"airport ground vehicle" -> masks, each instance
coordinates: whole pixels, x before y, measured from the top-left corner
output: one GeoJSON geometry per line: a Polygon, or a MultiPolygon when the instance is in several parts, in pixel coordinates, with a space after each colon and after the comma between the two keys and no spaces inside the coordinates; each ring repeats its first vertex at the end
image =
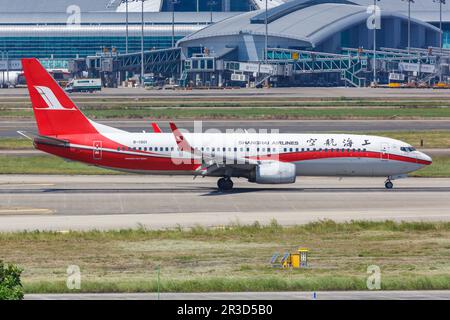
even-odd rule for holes
{"type": "Polygon", "coordinates": [[[72,79],[67,85],[65,89],[65,91],[70,93],[75,92],[90,92],[101,91],[102,87],[101,79],[72,79]]]}
{"type": "Polygon", "coordinates": [[[39,150],[68,159],[83,162],[88,164],[122,171],[146,174],[190,175],[219,177],[218,186],[219,190],[227,191],[233,188],[232,178],[245,178],[254,183],[263,184],[290,184],[296,181],[297,176],[351,176],[386,177],[385,187],[389,189],[393,187],[392,180],[403,177],[408,173],[422,168],[432,163],[432,159],[405,142],[383,137],[347,134],[315,134],[225,133],[183,133],[171,122],[171,133],[164,133],[157,131],[150,133],[131,133],[101,124],[86,118],[73,102],[36,59],[23,59],[22,62],[39,133],[34,139],[34,145],[39,150]]]}

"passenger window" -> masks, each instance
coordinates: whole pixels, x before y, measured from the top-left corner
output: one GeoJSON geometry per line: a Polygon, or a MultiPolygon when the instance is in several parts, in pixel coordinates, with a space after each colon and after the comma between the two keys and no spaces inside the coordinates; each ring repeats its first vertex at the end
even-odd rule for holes
{"type": "Polygon", "coordinates": [[[287,148],[284,148],[284,152],[287,152],[287,148]]]}

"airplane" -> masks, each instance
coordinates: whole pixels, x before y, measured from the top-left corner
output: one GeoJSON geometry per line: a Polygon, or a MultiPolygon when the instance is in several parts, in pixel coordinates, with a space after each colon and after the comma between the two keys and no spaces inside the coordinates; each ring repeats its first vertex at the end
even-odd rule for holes
{"type": "Polygon", "coordinates": [[[407,174],[432,164],[432,159],[427,155],[418,151],[408,143],[388,138],[375,136],[346,134],[320,134],[226,133],[188,133],[180,131],[174,123],[170,123],[171,133],[162,132],[156,124],[152,124],[153,132],[132,133],[101,124],[88,119],[43,67],[37,59],[29,58],[21,60],[39,133],[33,137],[34,146],[38,150],[67,159],[109,169],[142,174],[207,176],[219,178],[217,183],[218,191],[225,192],[233,190],[233,178],[244,178],[253,183],[260,184],[292,184],[296,182],[297,177],[307,176],[356,177],[386,177],[385,186],[388,190],[393,188],[393,180],[405,177],[407,174]]]}

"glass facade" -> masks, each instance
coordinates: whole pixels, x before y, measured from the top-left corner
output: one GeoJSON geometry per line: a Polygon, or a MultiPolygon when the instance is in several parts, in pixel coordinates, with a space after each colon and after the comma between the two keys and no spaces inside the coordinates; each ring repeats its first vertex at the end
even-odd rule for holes
{"type": "MultiPolygon", "coordinates": [[[[110,48],[115,47],[119,53],[126,53],[126,38],[123,36],[97,36],[93,37],[89,36],[83,37],[75,36],[73,37],[0,37],[0,51],[3,51],[3,56],[7,50],[9,58],[20,58],[29,57],[44,58],[67,59],[79,57],[84,57],[101,52],[103,48],[110,48]]],[[[168,48],[172,46],[172,36],[146,36],[144,39],[144,50],[168,48]]],[[[141,37],[129,37],[129,52],[141,51],[141,37]]],[[[177,41],[183,37],[179,36],[174,38],[177,41]]]]}
{"type": "MultiPolygon", "coordinates": [[[[198,1],[199,11],[210,11],[211,9],[218,12],[223,10],[225,7],[225,0],[182,0],[177,4],[175,6],[175,11],[193,12],[197,11],[197,3],[198,1]]],[[[253,4],[251,0],[228,0],[229,4],[229,11],[242,12],[250,11],[254,9],[253,4]]],[[[163,11],[172,11],[172,6],[170,0],[164,0],[163,7],[163,11]]]]}
{"type": "Polygon", "coordinates": [[[443,27],[443,47],[449,49],[450,49],[450,24],[444,24],[443,27]]]}

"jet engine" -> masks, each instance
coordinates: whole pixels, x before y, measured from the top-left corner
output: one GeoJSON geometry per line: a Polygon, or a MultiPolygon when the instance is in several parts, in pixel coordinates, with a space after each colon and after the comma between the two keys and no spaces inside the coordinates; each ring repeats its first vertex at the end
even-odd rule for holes
{"type": "Polygon", "coordinates": [[[249,182],[260,184],[288,184],[295,183],[296,179],[296,169],[295,165],[291,163],[277,162],[269,162],[267,163],[263,163],[255,167],[255,168],[250,174],[249,178],[249,182]]]}

